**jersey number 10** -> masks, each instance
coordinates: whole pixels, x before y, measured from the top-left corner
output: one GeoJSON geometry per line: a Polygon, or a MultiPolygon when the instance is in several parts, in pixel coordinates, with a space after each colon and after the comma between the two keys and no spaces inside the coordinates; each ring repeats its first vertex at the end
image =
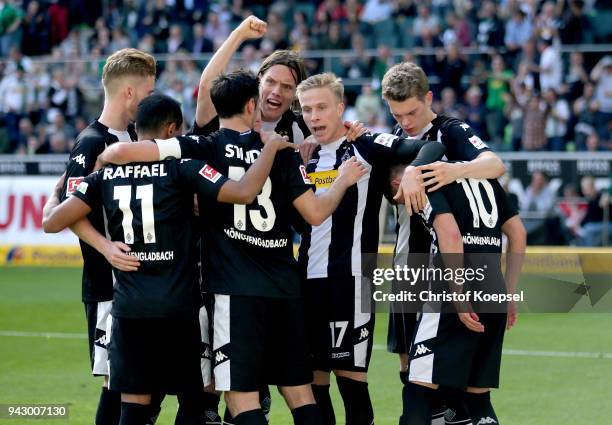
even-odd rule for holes
{"type": "MultiPolygon", "coordinates": [[[[257,197],[257,202],[260,206],[255,205],[256,209],[249,209],[249,217],[252,224],[255,229],[262,232],[270,231],[274,227],[276,216],[273,204],[270,198],[272,187],[269,176],[266,180],[261,192],[257,197]],[[264,219],[260,207],[262,207],[266,216],[264,219]]],[[[234,204],[234,227],[241,231],[245,231],[247,218],[246,216],[247,206],[234,204]]],[[[240,180],[245,173],[245,169],[242,167],[230,166],[228,170],[228,177],[236,181],[240,180]]]]}
{"type": "Polygon", "coordinates": [[[493,228],[496,224],[498,220],[498,211],[495,199],[493,187],[486,179],[461,178],[457,180],[462,186],[468,200],[473,217],[473,228],[480,228],[480,220],[482,219],[486,227],[493,228]],[[491,212],[487,211],[484,204],[480,189],[481,183],[485,191],[489,202],[491,206],[491,212]]]}

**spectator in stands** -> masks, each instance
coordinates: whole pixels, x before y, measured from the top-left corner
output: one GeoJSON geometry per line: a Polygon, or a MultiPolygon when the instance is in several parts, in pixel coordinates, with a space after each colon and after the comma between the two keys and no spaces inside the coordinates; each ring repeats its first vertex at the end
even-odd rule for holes
{"type": "Polygon", "coordinates": [[[56,132],[51,135],[49,141],[49,153],[54,154],[65,154],[70,152],[71,147],[69,144],[67,136],[62,132],[56,132]]]}
{"type": "Polygon", "coordinates": [[[354,33],[351,38],[351,47],[356,56],[344,58],[343,57],[342,62],[344,69],[342,75],[351,78],[367,78],[371,75],[370,73],[372,62],[370,58],[365,55],[364,39],[362,35],[358,33],[354,33]]]}
{"type": "Polygon", "coordinates": [[[117,27],[112,30],[112,35],[111,40],[109,47],[110,51],[113,52],[126,48],[131,47],[132,44],[131,41],[124,30],[119,27],[117,27]]]}
{"type": "Polygon", "coordinates": [[[9,142],[9,149],[14,151],[19,141],[19,122],[25,115],[27,111],[29,88],[25,76],[25,71],[21,65],[18,65],[16,71],[4,77],[0,84],[0,103],[6,125],[9,142]]]}
{"type": "Polygon", "coordinates": [[[462,119],[462,114],[459,106],[457,102],[457,97],[455,91],[450,87],[445,87],[441,92],[441,98],[438,111],[442,114],[459,119],[462,119]]]}
{"type": "Polygon", "coordinates": [[[565,147],[567,130],[567,124],[570,117],[570,109],[566,100],[558,95],[557,90],[550,88],[543,93],[543,98],[547,105],[549,112],[547,116],[545,132],[547,139],[547,149],[550,151],[566,151],[565,147]]]}
{"type": "Polygon", "coordinates": [[[531,37],[533,33],[533,24],[531,20],[523,10],[520,7],[515,10],[511,20],[506,23],[505,30],[504,43],[506,47],[508,55],[510,56],[510,63],[514,64],[516,58],[522,47],[531,37]]]}
{"type": "Polygon", "coordinates": [[[69,30],[69,14],[68,7],[60,2],[51,2],[48,12],[50,23],[50,37],[51,47],[59,44],[68,36],[69,30]]]}
{"type": "Polygon", "coordinates": [[[189,47],[183,35],[182,29],[180,25],[175,24],[170,26],[169,32],[169,36],[165,43],[165,52],[171,54],[177,53],[181,50],[189,50],[189,47]]]}
{"type": "Polygon", "coordinates": [[[467,47],[471,45],[472,41],[472,36],[470,27],[464,15],[460,15],[451,10],[446,15],[446,28],[442,36],[443,45],[448,46],[452,44],[456,44],[462,47],[467,47]]]}
{"type": "Polygon", "coordinates": [[[578,236],[581,222],[585,215],[587,206],[585,201],[581,199],[578,193],[577,187],[575,183],[569,183],[563,187],[563,198],[559,201],[558,206],[564,220],[564,224],[570,235],[570,239],[574,239],[578,236]]]}
{"type": "Polygon", "coordinates": [[[484,140],[489,140],[489,138],[486,127],[486,122],[485,118],[486,114],[486,109],[483,101],[482,90],[477,85],[473,85],[466,91],[465,98],[465,105],[462,111],[462,118],[474,131],[474,133],[479,135],[484,140]]]}
{"type": "Polygon", "coordinates": [[[563,92],[567,94],[568,101],[572,102],[578,98],[582,94],[585,84],[589,83],[589,77],[584,67],[583,53],[575,51],[570,53],[570,61],[568,71],[564,79],[564,83],[563,92]]]}
{"type": "Polygon", "coordinates": [[[537,16],[535,24],[535,34],[537,37],[548,38],[556,38],[560,36],[558,32],[560,24],[559,18],[559,9],[554,1],[549,0],[543,3],[540,14],[537,16]]]}
{"type": "Polygon", "coordinates": [[[155,39],[153,35],[149,33],[147,33],[139,40],[138,45],[138,49],[146,53],[147,53],[151,54],[156,53],[155,43],[155,39]]]}
{"type": "Polygon", "coordinates": [[[34,126],[31,120],[27,117],[22,117],[19,122],[19,133],[17,145],[17,152],[27,147],[28,143],[28,139],[32,137],[37,137],[34,126]]]}
{"type": "Polygon", "coordinates": [[[595,97],[599,105],[599,108],[595,115],[596,121],[596,129],[601,139],[608,141],[611,139],[610,134],[610,126],[612,119],[612,56],[606,55],[596,64],[591,73],[591,80],[595,82],[595,97]]]}
{"type": "Polygon", "coordinates": [[[518,65],[514,68],[518,70],[517,79],[528,88],[538,91],[540,90],[539,79],[539,62],[537,56],[536,41],[532,38],[525,43],[522,47],[521,54],[519,58],[518,65]]]}
{"type": "Polygon", "coordinates": [[[325,24],[333,22],[338,22],[346,19],[346,11],[344,7],[340,1],[336,0],[324,0],[317,9],[315,15],[315,21],[319,24],[325,24]]]}
{"type": "Polygon", "coordinates": [[[392,1],[388,0],[366,0],[361,17],[361,21],[371,24],[375,24],[379,22],[387,21],[392,15],[394,11],[394,5],[392,1]]]}
{"type": "Polygon", "coordinates": [[[29,2],[26,12],[21,23],[22,29],[21,51],[26,55],[31,56],[46,54],[50,52],[49,25],[48,17],[42,9],[39,1],[34,0],[29,2]]]}
{"type": "Polygon", "coordinates": [[[513,76],[512,71],[506,69],[502,56],[497,54],[492,57],[491,63],[492,69],[487,81],[487,96],[486,100],[487,116],[487,128],[491,143],[497,147],[501,146],[503,138],[505,123],[505,118],[504,111],[506,104],[510,99],[510,83],[513,76]]]}
{"type": "Polygon", "coordinates": [[[595,187],[595,182],[593,177],[589,176],[584,176],[581,181],[581,190],[583,195],[587,201],[587,208],[586,213],[581,222],[581,227],[579,231],[581,237],[577,245],[586,246],[601,246],[603,233],[604,231],[609,235],[612,227],[608,221],[607,229],[603,222],[604,214],[604,208],[610,209],[610,197],[608,193],[602,192],[598,192],[595,187]]]}
{"type": "Polygon", "coordinates": [[[522,139],[521,143],[523,150],[527,150],[531,151],[544,149],[547,143],[545,131],[545,126],[546,118],[549,112],[546,104],[538,93],[528,89],[526,96],[522,96],[521,105],[523,109],[523,124],[522,139]]]}
{"type": "Polygon", "coordinates": [[[584,13],[584,1],[580,0],[570,0],[569,5],[569,9],[566,13],[561,23],[560,28],[561,39],[564,44],[582,44],[591,42],[593,38],[592,26],[590,20],[584,13]]]}
{"type": "Polygon", "coordinates": [[[356,101],[355,100],[356,119],[364,123],[370,121],[372,116],[375,116],[375,122],[384,113],[379,95],[373,92],[371,84],[363,84],[361,94],[358,95],[356,101]]]}
{"type": "Polygon", "coordinates": [[[563,69],[561,57],[559,49],[557,45],[555,45],[552,38],[546,39],[543,38],[538,40],[538,48],[540,52],[539,72],[540,90],[543,92],[550,88],[557,89],[561,86],[563,69]]]}
{"type": "Polygon", "coordinates": [[[349,40],[341,34],[341,26],[339,22],[333,20],[329,25],[327,34],[324,34],[319,42],[319,49],[340,50],[347,49],[349,46],[349,40]]]}
{"type": "Polygon", "coordinates": [[[46,126],[44,132],[44,136],[47,142],[51,143],[51,139],[54,134],[60,133],[65,137],[69,139],[75,138],[77,134],[75,128],[70,124],[66,122],[64,115],[60,112],[55,112],[57,113],[49,114],[51,123],[46,126]]]}
{"type": "Polygon", "coordinates": [[[213,52],[213,44],[211,40],[206,37],[205,32],[205,28],[200,22],[196,22],[193,27],[193,36],[191,52],[194,54],[206,53],[213,52]]]}
{"type": "Polygon", "coordinates": [[[0,57],[8,56],[11,47],[20,45],[21,29],[21,23],[23,15],[23,10],[18,6],[14,0],[5,0],[0,2],[0,57]]]}
{"type": "Polygon", "coordinates": [[[418,15],[414,21],[413,27],[415,35],[420,37],[425,31],[429,32],[432,36],[436,37],[440,31],[440,24],[437,16],[432,14],[429,6],[421,4],[418,8],[418,15]]]}
{"type": "Polygon", "coordinates": [[[391,51],[388,46],[384,45],[379,45],[377,52],[377,56],[374,60],[371,71],[372,71],[372,78],[380,82],[384,76],[386,72],[394,63],[394,59],[391,54],[391,51]]]}
{"type": "Polygon", "coordinates": [[[586,139],[591,135],[596,133],[596,115],[599,109],[599,103],[595,97],[593,84],[587,83],[584,87],[583,95],[576,99],[573,105],[573,112],[576,123],[574,127],[574,138],[577,150],[586,150],[586,139]]]}
{"type": "Polygon", "coordinates": [[[504,30],[502,21],[497,17],[497,7],[496,3],[490,0],[485,0],[478,12],[477,45],[488,50],[491,48],[497,48],[503,45],[504,35],[504,30]]]}
{"type": "Polygon", "coordinates": [[[457,44],[452,44],[446,47],[446,51],[440,49],[436,55],[437,67],[436,73],[444,83],[444,86],[452,88],[458,97],[462,97],[464,92],[462,81],[464,75],[467,68],[467,62],[464,56],[460,54],[459,48],[457,44]]]}
{"type": "Polygon", "coordinates": [[[539,212],[544,214],[548,214],[552,212],[555,206],[557,198],[556,192],[550,184],[548,176],[540,171],[535,171],[532,175],[531,183],[528,187],[525,194],[520,201],[520,210],[522,211],[539,212]]]}

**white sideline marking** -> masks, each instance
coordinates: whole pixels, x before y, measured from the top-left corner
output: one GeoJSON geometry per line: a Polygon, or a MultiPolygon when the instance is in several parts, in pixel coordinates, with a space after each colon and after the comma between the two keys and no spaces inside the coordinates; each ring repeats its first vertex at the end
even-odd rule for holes
{"type": "Polygon", "coordinates": [[[0,330],[0,336],[11,337],[38,337],[52,339],[50,338],[71,339],[86,339],[88,334],[80,333],[69,333],[47,332],[28,332],[5,330],[0,330]]]}
{"type": "MultiPolygon", "coordinates": [[[[582,352],[560,351],[525,350],[515,349],[503,349],[503,355],[516,356],[546,357],[573,358],[582,358],[605,359],[612,359],[612,353],[602,352],[582,352]]],[[[373,347],[374,350],[386,350],[386,345],[376,344],[373,347]]]]}

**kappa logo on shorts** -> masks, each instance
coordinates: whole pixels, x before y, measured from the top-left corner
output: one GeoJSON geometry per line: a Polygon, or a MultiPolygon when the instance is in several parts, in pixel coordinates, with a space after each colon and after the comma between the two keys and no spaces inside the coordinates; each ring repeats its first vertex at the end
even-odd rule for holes
{"type": "Polygon", "coordinates": [[[222,175],[216,170],[212,167],[207,164],[199,171],[200,175],[213,183],[215,183],[220,179],[222,175]]]}
{"type": "Polygon", "coordinates": [[[107,340],[107,336],[105,331],[100,329],[96,328],[95,333],[95,337],[94,344],[99,347],[104,348],[105,348],[106,350],[108,341],[107,340]]]}
{"type": "Polygon", "coordinates": [[[430,352],[432,351],[423,344],[419,344],[416,349],[415,352],[415,354],[420,356],[428,353],[432,353],[430,352]]]}
{"type": "Polygon", "coordinates": [[[363,328],[360,333],[360,338],[358,339],[362,340],[366,339],[369,335],[369,331],[367,329],[363,328]]]}
{"type": "Polygon", "coordinates": [[[490,417],[485,417],[487,418],[481,418],[476,425],[497,424],[499,423],[494,419],[490,417]]]}
{"type": "Polygon", "coordinates": [[[215,364],[218,364],[228,359],[227,355],[226,355],[220,351],[217,351],[216,355],[215,353],[215,364]]]}

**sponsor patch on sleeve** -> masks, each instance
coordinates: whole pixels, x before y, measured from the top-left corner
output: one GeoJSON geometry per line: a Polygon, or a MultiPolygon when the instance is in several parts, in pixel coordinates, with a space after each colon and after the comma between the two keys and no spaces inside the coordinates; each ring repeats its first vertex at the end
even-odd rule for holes
{"type": "Polygon", "coordinates": [[[83,181],[78,185],[76,190],[81,193],[84,194],[85,194],[88,188],[88,183],[83,181]]]}
{"type": "Polygon", "coordinates": [[[69,179],[68,177],[66,192],[67,196],[69,196],[74,193],[81,182],[83,181],[84,177],[70,177],[69,179]]]}
{"type": "Polygon", "coordinates": [[[212,167],[207,164],[199,171],[200,175],[213,183],[215,183],[220,179],[222,175],[216,170],[212,167]]]}
{"type": "Polygon", "coordinates": [[[329,188],[333,184],[336,179],[338,175],[338,170],[332,170],[328,171],[313,172],[309,174],[310,181],[315,185],[317,190],[324,188],[329,188]]]}
{"type": "Polygon", "coordinates": [[[312,183],[312,182],[309,176],[306,171],[306,169],[304,165],[300,165],[299,168],[301,175],[305,184],[311,185],[312,183]]]}
{"type": "Polygon", "coordinates": [[[394,135],[390,134],[382,133],[384,134],[380,134],[374,139],[374,143],[376,143],[384,146],[390,148],[393,144],[393,143],[398,137],[394,135]]]}
{"type": "Polygon", "coordinates": [[[481,149],[489,147],[477,136],[475,135],[471,137],[470,136],[469,140],[476,149],[481,149]]]}

